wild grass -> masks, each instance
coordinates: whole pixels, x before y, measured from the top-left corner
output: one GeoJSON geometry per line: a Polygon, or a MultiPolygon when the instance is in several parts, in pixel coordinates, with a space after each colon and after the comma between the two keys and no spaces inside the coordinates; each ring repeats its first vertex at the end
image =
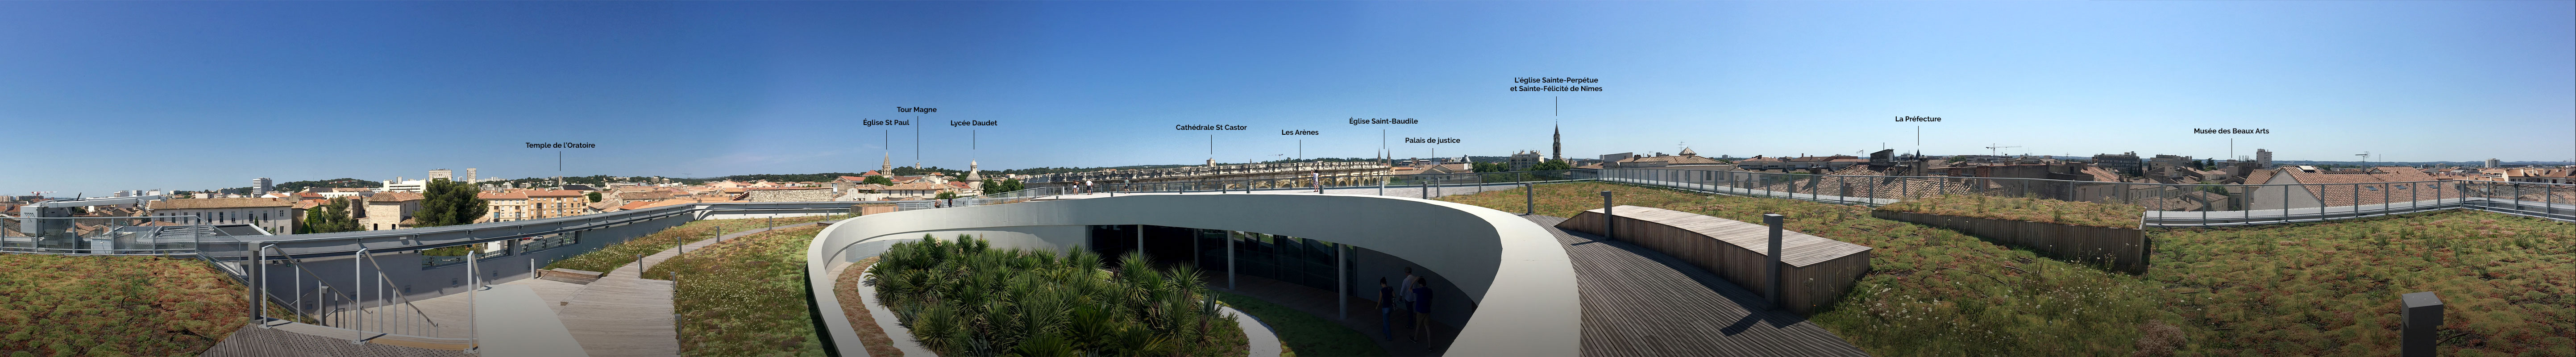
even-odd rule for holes
{"type": "Polygon", "coordinates": [[[651,266],[643,276],[676,281],[672,300],[681,320],[681,353],[696,356],[822,356],[826,354],[815,332],[806,289],[804,256],[808,243],[822,228],[809,226],[768,231],[718,243],[651,266]]]}
{"type": "Polygon", "coordinates": [[[1216,297],[1228,306],[1258,318],[1271,329],[1291,355],[1320,356],[1389,356],[1374,339],[1373,335],[1360,332],[1302,311],[1237,294],[1221,292],[1215,292],[1216,297]]]}
{"type": "MultiPolygon", "coordinates": [[[[2224,356],[2379,355],[2396,349],[2400,293],[2435,291],[2450,305],[2441,333],[2443,356],[2576,356],[2576,255],[2576,225],[2476,211],[2448,211],[2376,219],[2235,228],[2150,231],[2156,262],[2145,276],[2108,273],[2098,267],[2060,261],[1942,229],[1866,217],[1866,208],[1780,199],[1713,196],[1626,185],[1579,183],[1538,186],[1541,214],[1563,215],[1600,206],[1597,191],[1612,190],[1621,204],[1659,207],[1755,223],[1762,212],[1788,214],[1787,229],[1873,247],[1872,269],[1847,296],[1809,319],[1874,355],[2224,356]]],[[[1517,191],[1451,197],[1456,201],[1509,211],[1521,208],[1517,191]]]]}
{"type": "MultiPolygon", "coordinates": [[[[633,262],[640,255],[650,255],[679,246],[682,241],[695,241],[714,238],[721,234],[737,233],[752,229],[764,228],[773,223],[770,219],[755,218],[747,219],[698,220],[619,243],[607,245],[593,251],[567,258],[548,264],[545,268],[579,270],[606,273],[633,262]]],[[[779,217],[774,223],[781,226],[847,218],[847,214],[834,216],[779,217]]]]}
{"type": "Polygon", "coordinates": [[[248,323],[242,312],[247,304],[243,287],[197,260],[144,257],[115,257],[0,254],[0,350],[12,356],[127,356],[196,355],[208,349],[230,333],[248,323]]]}
{"type": "Polygon", "coordinates": [[[2576,269],[2576,224],[2476,211],[2451,210],[2378,219],[2243,228],[2160,230],[2153,234],[2159,257],[2147,277],[2188,293],[2171,305],[2198,323],[2228,331],[2196,340],[2205,354],[2252,356],[2305,355],[2365,355],[2397,350],[2401,306],[2399,294],[2434,291],[2447,306],[2439,333],[2441,356],[2576,356],[2576,269]]]}
{"type": "Polygon", "coordinates": [[[1912,199],[1877,208],[1891,211],[2062,224],[2071,225],[2120,228],[2139,228],[2145,207],[2136,205],[2065,201],[2025,197],[1993,197],[1981,195],[1943,195],[1933,197],[1912,199]]]}
{"type": "Polygon", "coordinates": [[[923,346],[944,355],[1105,356],[1238,356],[1247,355],[1246,338],[1232,316],[1220,313],[1203,284],[1203,272],[1189,265],[1156,270],[1142,254],[1124,255],[1120,271],[1105,270],[1099,256],[1077,248],[1062,257],[1050,252],[991,248],[986,241],[962,235],[952,242],[931,237],[890,247],[870,270],[879,296],[923,346]]]}

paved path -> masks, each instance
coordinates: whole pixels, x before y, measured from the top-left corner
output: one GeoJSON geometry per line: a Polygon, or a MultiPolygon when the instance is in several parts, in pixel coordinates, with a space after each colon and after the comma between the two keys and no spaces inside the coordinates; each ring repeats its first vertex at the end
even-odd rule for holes
{"type": "Polygon", "coordinates": [[[1398,336],[1388,341],[1374,301],[1357,297],[1345,296],[1349,303],[1349,319],[1338,319],[1340,305],[1334,301],[1335,292],[1248,275],[1237,276],[1236,289],[1225,289],[1224,274],[1210,276],[1208,287],[1212,290],[1244,295],[1304,312],[1322,320],[1334,322],[1356,331],[1378,343],[1381,349],[1394,356],[1441,356],[1459,331],[1456,327],[1435,322],[1428,343],[1407,338],[1412,332],[1410,321],[1402,316],[1392,317],[1393,330],[1398,336]]]}
{"type": "Polygon", "coordinates": [[[1693,265],[1645,248],[1584,233],[1560,231],[1552,226],[1566,218],[1536,215],[1524,217],[1548,229],[1565,247],[1574,263],[1582,298],[1583,320],[1583,356],[1866,356],[1863,351],[1795,314],[1771,308],[1761,297],[1693,265]]]}

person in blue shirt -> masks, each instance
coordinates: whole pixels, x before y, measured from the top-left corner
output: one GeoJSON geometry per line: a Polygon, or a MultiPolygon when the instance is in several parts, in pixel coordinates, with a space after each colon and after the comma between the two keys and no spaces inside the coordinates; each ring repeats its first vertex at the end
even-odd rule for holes
{"type": "Polygon", "coordinates": [[[1412,308],[1415,313],[1415,341],[1427,340],[1431,337],[1428,329],[1430,325],[1429,318],[1432,295],[1432,290],[1426,278],[1420,283],[1414,285],[1410,293],[1412,297],[1412,308]]]}
{"type": "Polygon", "coordinates": [[[1380,286],[1378,289],[1378,308],[1381,313],[1382,334],[1386,341],[1392,341],[1392,333],[1390,316],[1393,310],[1397,305],[1395,289],[1387,284],[1387,280],[1382,277],[1379,281],[1380,286]]]}

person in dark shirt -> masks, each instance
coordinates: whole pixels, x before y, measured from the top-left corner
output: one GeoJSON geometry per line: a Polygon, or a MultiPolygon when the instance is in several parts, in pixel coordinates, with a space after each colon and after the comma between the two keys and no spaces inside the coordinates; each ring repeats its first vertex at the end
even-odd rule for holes
{"type": "Polygon", "coordinates": [[[1378,289],[1378,308],[1381,313],[1382,334],[1386,341],[1392,341],[1392,333],[1390,316],[1398,301],[1395,300],[1396,294],[1395,289],[1387,284],[1387,280],[1382,277],[1379,281],[1380,286],[1378,289]]]}
{"type": "Polygon", "coordinates": [[[1429,313],[1431,305],[1432,293],[1429,282],[1425,279],[1420,283],[1414,285],[1410,293],[1412,297],[1412,309],[1415,313],[1415,341],[1429,340],[1430,336],[1428,329],[1430,325],[1429,318],[1429,313]]]}

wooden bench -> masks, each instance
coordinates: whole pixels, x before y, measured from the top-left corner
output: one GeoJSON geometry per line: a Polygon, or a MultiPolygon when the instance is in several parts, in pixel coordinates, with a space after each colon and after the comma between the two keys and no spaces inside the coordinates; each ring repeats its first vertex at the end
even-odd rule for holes
{"type": "Polygon", "coordinates": [[[538,271],[538,278],[548,280],[579,284],[589,284],[596,281],[605,275],[604,273],[567,269],[543,269],[538,271]]]}
{"type": "MultiPolygon", "coordinates": [[[[1615,206],[1617,235],[1611,238],[1645,247],[1705,269],[1759,295],[1768,295],[1770,289],[1766,269],[1769,247],[1767,226],[1678,211],[1636,206],[1615,206]]],[[[1808,314],[1837,299],[1854,285],[1869,269],[1870,247],[1784,230],[1781,251],[1783,290],[1777,305],[1795,313],[1808,314]]],[[[1602,235],[1603,211],[1594,208],[1556,225],[1559,229],[1602,235]]]]}

